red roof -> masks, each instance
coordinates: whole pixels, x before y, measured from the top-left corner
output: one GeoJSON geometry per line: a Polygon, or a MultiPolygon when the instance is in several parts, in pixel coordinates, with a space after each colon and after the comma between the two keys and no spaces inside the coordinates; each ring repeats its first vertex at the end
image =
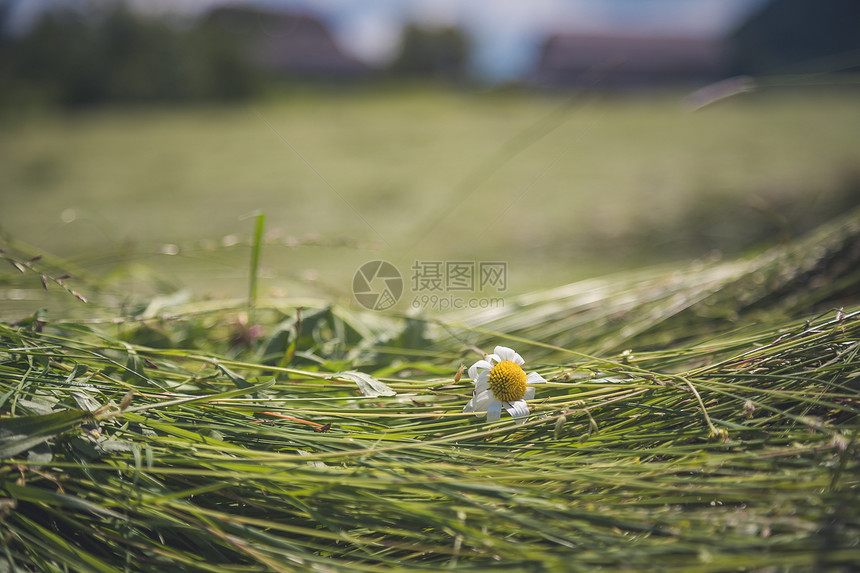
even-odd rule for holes
{"type": "Polygon", "coordinates": [[[579,84],[594,81],[613,85],[679,82],[701,79],[709,81],[721,77],[726,61],[726,49],[723,40],[683,37],[595,35],[558,34],[548,37],[544,44],[535,75],[538,81],[554,84],[579,84]]]}

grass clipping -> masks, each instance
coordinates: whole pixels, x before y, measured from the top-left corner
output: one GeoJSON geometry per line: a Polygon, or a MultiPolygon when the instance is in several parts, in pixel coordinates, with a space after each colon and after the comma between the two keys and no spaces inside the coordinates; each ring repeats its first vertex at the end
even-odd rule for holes
{"type": "Polygon", "coordinates": [[[805,295],[820,303],[858,290],[856,265],[805,263],[802,253],[832,254],[831,244],[857,245],[857,214],[793,247],[780,247],[751,260],[722,263],[693,272],[633,278],[537,293],[500,316],[440,317],[442,336],[427,327],[414,337],[415,320],[371,325],[334,306],[297,316],[240,355],[205,339],[194,350],[141,345],[134,335],[174,329],[204,336],[238,309],[173,312],[170,317],[118,320],[102,325],[71,322],[0,325],[0,571],[348,571],[470,569],[593,571],[849,570],[860,561],[860,490],[857,453],[860,309],[825,309],[814,315],[794,311],[805,295]],[[458,341],[515,346],[549,382],[539,387],[528,422],[517,427],[508,418],[492,424],[460,411],[474,388],[468,379],[453,380],[458,366],[480,357],[458,341]],[[797,281],[836,268],[839,275],[817,289],[797,281]]]}

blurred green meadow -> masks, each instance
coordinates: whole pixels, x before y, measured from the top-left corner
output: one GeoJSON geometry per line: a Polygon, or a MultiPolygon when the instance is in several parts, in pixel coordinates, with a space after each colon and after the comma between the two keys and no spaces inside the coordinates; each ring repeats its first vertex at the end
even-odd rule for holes
{"type": "Polygon", "coordinates": [[[407,280],[413,261],[490,260],[508,264],[508,293],[517,293],[634,267],[717,258],[788,240],[860,202],[860,108],[855,87],[764,88],[693,110],[681,90],[635,93],[539,92],[514,89],[469,90],[417,85],[401,89],[357,86],[337,90],[314,87],[231,106],[100,108],[74,113],[42,112],[3,117],[0,132],[0,226],[5,236],[34,254],[56,255],[86,272],[123,272],[207,296],[233,296],[246,294],[253,214],[265,213],[267,223],[261,266],[261,292],[284,296],[320,293],[348,304],[353,273],[365,260],[390,260],[407,280]]]}

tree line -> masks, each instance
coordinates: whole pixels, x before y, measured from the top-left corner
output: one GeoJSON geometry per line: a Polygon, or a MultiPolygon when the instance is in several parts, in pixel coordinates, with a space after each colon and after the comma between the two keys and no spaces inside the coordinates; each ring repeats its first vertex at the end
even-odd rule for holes
{"type": "MultiPolygon", "coordinates": [[[[182,23],[162,17],[138,14],[121,2],[107,4],[100,10],[83,12],[66,9],[56,9],[46,12],[20,36],[2,35],[0,41],[0,105],[8,108],[26,105],[77,107],[111,103],[142,103],[243,100],[258,95],[269,86],[286,81],[250,58],[246,47],[236,35],[216,26],[206,25],[205,20],[182,23]]],[[[465,34],[457,28],[429,29],[410,24],[405,28],[400,53],[384,70],[372,70],[373,78],[426,76],[459,81],[465,77],[469,46],[465,34]]],[[[5,16],[0,5],[0,28],[5,16]]]]}

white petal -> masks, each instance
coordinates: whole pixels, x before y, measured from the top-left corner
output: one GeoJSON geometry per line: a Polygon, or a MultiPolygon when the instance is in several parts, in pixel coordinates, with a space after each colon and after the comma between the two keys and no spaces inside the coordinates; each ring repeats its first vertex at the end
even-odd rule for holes
{"type": "Polygon", "coordinates": [[[469,401],[464,407],[462,411],[465,413],[475,412],[475,406],[476,398],[474,397],[469,400],[469,401]]]}
{"type": "Polygon", "coordinates": [[[469,367],[468,371],[468,375],[473,381],[477,379],[478,373],[477,367],[477,363],[469,367]]]}
{"type": "Polygon", "coordinates": [[[507,347],[501,346],[495,346],[494,353],[499,357],[500,361],[512,361],[517,354],[515,351],[507,347]]]}
{"type": "Polygon", "coordinates": [[[476,382],[474,392],[475,394],[488,391],[490,388],[488,377],[488,375],[480,376],[476,382]]]}
{"type": "Polygon", "coordinates": [[[487,422],[494,422],[499,420],[501,415],[501,411],[503,403],[497,399],[493,398],[490,401],[487,407],[487,422]]]}
{"type": "Polygon", "coordinates": [[[541,375],[536,372],[532,372],[527,375],[527,384],[532,384],[543,383],[548,382],[541,375]]]}
{"type": "Polygon", "coordinates": [[[535,393],[535,388],[531,386],[529,386],[528,388],[527,386],[523,400],[529,401],[528,400],[533,400],[535,393]]]}
{"type": "Polygon", "coordinates": [[[477,369],[491,369],[492,365],[485,360],[479,360],[471,366],[468,371],[469,376],[472,380],[477,381],[477,377],[479,373],[477,369]]]}
{"type": "Polygon", "coordinates": [[[520,366],[525,363],[524,362],[523,358],[516,352],[510,348],[501,346],[497,346],[495,349],[495,353],[504,361],[511,361],[520,366]]]}
{"type": "Polygon", "coordinates": [[[527,404],[523,399],[506,405],[505,410],[519,423],[524,423],[529,414],[529,409],[527,404]]]}
{"type": "Polygon", "coordinates": [[[476,416],[480,416],[484,415],[492,398],[491,393],[484,391],[486,392],[476,393],[464,408],[463,412],[474,412],[476,416]]]}
{"type": "Polygon", "coordinates": [[[485,355],[485,359],[492,365],[495,363],[501,362],[503,360],[497,354],[493,353],[494,354],[489,354],[485,355]]]}

